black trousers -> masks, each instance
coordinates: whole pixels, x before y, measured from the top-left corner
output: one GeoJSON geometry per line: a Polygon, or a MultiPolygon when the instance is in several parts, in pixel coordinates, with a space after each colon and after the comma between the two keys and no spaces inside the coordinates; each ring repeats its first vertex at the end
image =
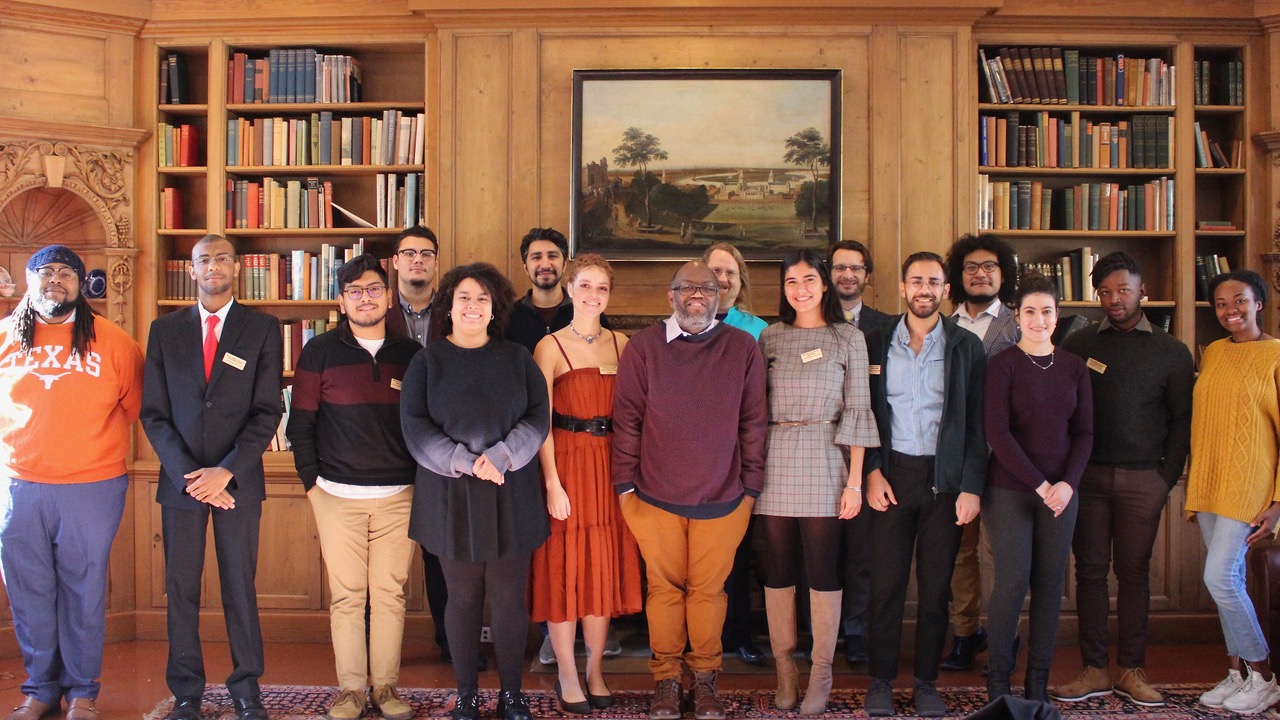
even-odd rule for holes
{"type": "Polygon", "coordinates": [[[869,638],[869,673],[874,678],[891,681],[896,678],[906,597],[913,553],[915,557],[918,601],[915,646],[915,678],[926,681],[937,680],[949,619],[948,608],[951,578],[962,532],[955,513],[956,493],[935,493],[932,486],[934,458],[908,456],[891,451],[884,472],[898,502],[882,512],[871,510],[872,556],[876,559],[871,572],[871,600],[869,638]]]}
{"type": "Polygon", "coordinates": [[[260,693],[258,680],[265,669],[255,584],[261,513],[261,503],[244,503],[231,510],[214,509],[209,504],[193,510],[162,506],[162,528],[166,566],[167,620],[169,651],[166,677],[169,688],[175,696],[201,697],[206,680],[199,634],[200,597],[208,523],[212,520],[223,611],[230,646],[233,668],[225,683],[233,698],[256,696],[260,693]]]}
{"type": "Polygon", "coordinates": [[[434,626],[434,638],[437,645],[442,649],[447,646],[447,641],[445,625],[445,615],[448,597],[448,590],[444,575],[438,557],[422,548],[422,555],[426,596],[434,626]]]}
{"type": "Polygon", "coordinates": [[[500,680],[500,690],[519,691],[521,687],[529,620],[527,585],[531,553],[521,553],[509,558],[489,561],[458,561],[441,558],[440,563],[449,588],[449,600],[444,616],[459,694],[477,691],[478,686],[477,665],[483,620],[483,607],[487,597],[491,608],[490,624],[500,680]]]}
{"type": "Polygon", "coordinates": [[[842,527],[841,549],[842,557],[840,564],[842,590],[842,631],[845,636],[866,636],[869,616],[871,573],[871,516],[876,512],[864,505],[858,515],[851,519],[841,521],[842,527]]]}
{"type": "Polygon", "coordinates": [[[753,583],[753,569],[751,559],[752,533],[756,523],[756,516],[752,515],[746,532],[736,551],[732,568],[726,581],[727,609],[722,635],[722,643],[726,651],[733,651],[742,646],[754,643],[754,634],[751,624],[751,590],[753,583]]]}

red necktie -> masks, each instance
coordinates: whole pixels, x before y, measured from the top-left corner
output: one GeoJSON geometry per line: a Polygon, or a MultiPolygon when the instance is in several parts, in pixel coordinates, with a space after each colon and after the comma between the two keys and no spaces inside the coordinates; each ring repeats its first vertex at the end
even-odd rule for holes
{"type": "Polygon", "coordinates": [[[210,379],[218,344],[218,338],[216,333],[216,329],[219,319],[217,315],[210,315],[206,320],[207,330],[204,338],[203,349],[204,371],[207,383],[210,379]]]}

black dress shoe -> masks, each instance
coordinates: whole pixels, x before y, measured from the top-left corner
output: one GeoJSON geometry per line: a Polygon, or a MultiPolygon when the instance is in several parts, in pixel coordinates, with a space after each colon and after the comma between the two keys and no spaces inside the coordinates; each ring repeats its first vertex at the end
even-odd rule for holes
{"type": "Polygon", "coordinates": [[[561,710],[565,713],[583,715],[592,713],[592,707],[586,699],[572,703],[564,700],[560,681],[557,679],[554,685],[554,689],[558,704],[561,710]]]}
{"type": "Polygon", "coordinates": [[[478,692],[460,693],[451,714],[452,720],[478,720],[480,715],[479,708],[478,692]]]}
{"type": "Polygon", "coordinates": [[[766,658],[764,652],[752,642],[749,641],[733,649],[733,651],[742,662],[754,665],[762,664],[766,658]]]}
{"type": "Polygon", "coordinates": [[[234,698],[233,702],[238,720],[269,720],[268,712],[264,709],[260,696],[255,695],[246,697],[234,698]]]}
{"type": "Polygon", "coordinates": [[[497,706],[497,715],[504,720],[532,720],[533,717],[523,693],[519,691],[502,690],[499,694],[497,706]]]}
{"type": "Polygon", "coordinates": [[[869,650],[867,642],[867,638],[863,635],[845,635],[845,657],[849,664],[854,665],[865,664],[869,662],[869,650]]]}
{"type": "Polygon", "coordinates": [[[164,717],[164,720],[202,720],[201,710],[202,702],[202,698],[198,697],[176,697],[173,709],[164,717]]]}
{"type": "Polygon", "coordinates": [[[951,652],[940,664],[941,669],[952,671],[963,671],[972,669],[975,657],[978,653],[985,651],[987,647],[987,634],[984,628],[980,628],[975,634],[967,636],[955,636],[951,652]]]}

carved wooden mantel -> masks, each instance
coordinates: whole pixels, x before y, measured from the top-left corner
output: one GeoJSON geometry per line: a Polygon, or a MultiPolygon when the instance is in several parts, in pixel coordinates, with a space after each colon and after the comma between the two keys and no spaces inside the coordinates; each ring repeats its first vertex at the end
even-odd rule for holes
{"type": "MultiPolygon", "coordinates": [[[[132,334],[136,311],[134,283],[137,246],[133,218],[136,150],[149,133],[130,129],[55,123],[0,117],[0,213],[16,198],[29,191],[45,188],[60,188],[75,194],[90,206],[105,229],[107,265],[107,317],[132,334]]],[[[5,237],[0,243],[26,246],[36,241],[23,237],[5,237]]]]}

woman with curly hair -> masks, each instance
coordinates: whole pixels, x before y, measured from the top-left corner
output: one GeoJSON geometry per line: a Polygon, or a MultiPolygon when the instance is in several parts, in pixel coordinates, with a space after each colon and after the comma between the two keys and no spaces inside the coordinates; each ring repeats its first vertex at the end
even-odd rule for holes
{"type": "Polygon", "coordinates": [[[432,318],[444,337],[417,353],[405,374],[401,404],[402,425],[409,450],[418,463],[409,535],[439,558],[449,591],[444,620],[458,685],[458,701],[452,712],[453,720],[474,720],[479,717],[477,666],[484,603],[487,598],[492,608],[491,625],[501,686],[497,704],[499,716],[507,720],[527,720],[532,716],[520,688],[528,624],[527,580],[531,554],[549,537],[548,517],[542,495],[538,453],[549,430],[550,410],[545,378],[525,348],[503,339],[503,330],[516,296],[509,282],[492,264],[476,263],[455,268],[443,276],[432,318]]]}

